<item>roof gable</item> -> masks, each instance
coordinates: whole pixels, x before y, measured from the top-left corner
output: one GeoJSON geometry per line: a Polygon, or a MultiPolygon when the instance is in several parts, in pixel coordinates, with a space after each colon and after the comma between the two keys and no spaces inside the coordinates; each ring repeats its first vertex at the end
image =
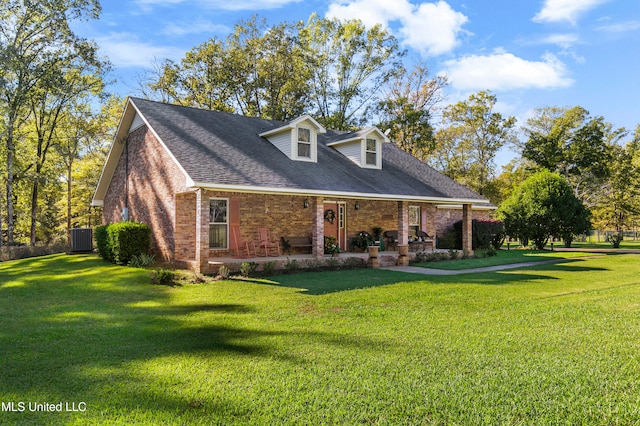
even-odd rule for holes
{"type": "MultiPolygon", "coordinates": [[[[326,133],[318,133],[317,162],[292,161],[283,152],[267,140],[263,135],[275,135],[303,123],[314,123],[313,119],[307,116],[285,123],[227,113],[166,104],[131,97],[116,136],[117,141],[122,128],[128,128],[136,111],[184,172],[189,186],[236,191],[366,197],[381,199],[405,199],[443,203],[488,203],[483,197],[450,179],[391,144],[379,129],[369,128],[358,132],[346,133],[323,129],[326,133]],[[360,167],[333,147],[335,143],[366,139],[367,134],[380,139],[380,154],[384,160],[381,170],[360,167]]],[[[93,201],[100,201],[104,187],[103,178],[107,177],[104,173],[93,201]]],[[[114,144],[106,162],[111,165],[118,154],[114,144]]]]}

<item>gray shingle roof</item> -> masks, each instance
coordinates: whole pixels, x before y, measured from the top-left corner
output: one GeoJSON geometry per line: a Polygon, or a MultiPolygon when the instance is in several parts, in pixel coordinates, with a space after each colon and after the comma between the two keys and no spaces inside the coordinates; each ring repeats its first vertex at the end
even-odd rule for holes
{"type": "Polygon", "coordinates": [[[395,195],[405,198],[409,197],[460,200],[476,200],[480,203],[487,202],[483,197],[438,172],[392,144],[383,144],[382,155],[382,170],[361,168],[326,144],[344,135],[340,132],[328,130],[326,134],[318,135],[317,163],[291,160],[266,139],[257,135],[266,131],[280,127],[286,123],[226,113],[160,103],[136,98],[130,99],[193,181],[210,185],[233,185],[275,189],[333,193],[350,193],[375,197],[395,195]]]}

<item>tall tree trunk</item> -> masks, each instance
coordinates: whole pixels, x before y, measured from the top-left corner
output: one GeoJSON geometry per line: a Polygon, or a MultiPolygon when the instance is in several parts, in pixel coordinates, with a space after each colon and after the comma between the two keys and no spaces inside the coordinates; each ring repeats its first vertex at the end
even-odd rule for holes
{"type": "Polygon", "coordinates": [[[13,127],[11,123],[9,123],[7,134],[7,181],[6,185],[7,207],[7,243],[10,244],[14,242],[14,215],[13,188],[14,176],[13,172],[14,164],[14,154],[13,127]]]}
{"type": "Polygon", "coordinates": [[[37,177],[33,184],[32,190],[31,201],[31,216],[30,239],[30,245],[35,247],[36,241],[37,220],[38,204],[39,180],[37,177]]]}
{"type": "Polygon", "coordinates": [[[71,213],[72,191],[72,162],[69,162],[67,169],[67,219],[67,243],[70,248],[71,245],[71,213]]]}

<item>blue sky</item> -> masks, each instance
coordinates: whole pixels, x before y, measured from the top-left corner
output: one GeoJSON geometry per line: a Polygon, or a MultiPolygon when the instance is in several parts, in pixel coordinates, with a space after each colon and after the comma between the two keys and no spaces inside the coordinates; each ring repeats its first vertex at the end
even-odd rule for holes
{"type": "Polygon", "coordinates": [[[178,61],[189,50],[213,36],[224,38],[239,20],[248,19],[254,14],[266,17],[270,24],[306,20],[313,11],[322,16],[350,19],[359,18],[367,25],[384,24],[408,51],[407,63],[423,61],[434,73],[446,73],[451,83],[446,92],[448,102],[456,102],[480,90],[491,89],[498,98],[497,110],[504,114],[517,116],[520,125],[529,117],[534,107],[583,105],[594,116],[602,116],[615,126],[634,130],[640,122],[640,2],[636,0],[548,0],[526,1],[502,0],[464,1],[370,0],[136,0],[121,2],[102,0],[103,12],[99,20],[75,24],[76,33],[95,40],[114,65],[113,78],[119,80],[110,89],[121,95],[137,94],[138,80],[156,59],[170,58],[178,61]]]}

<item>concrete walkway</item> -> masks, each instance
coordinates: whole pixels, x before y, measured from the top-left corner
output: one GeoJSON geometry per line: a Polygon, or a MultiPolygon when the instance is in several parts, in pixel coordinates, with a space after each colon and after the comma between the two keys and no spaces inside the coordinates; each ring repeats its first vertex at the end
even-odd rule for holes
{"type": "Polygon", "coordinates": [[[419,274],[430,275],[456,275],[478,273],[499,271],[539,265],[557,263],[573,259],[558,258],[549,260],[525,262],[477,268],[461,270],[448,270],[429,268],[410,266],[392,266],[380,268],[386,270],[419,274]]]}

